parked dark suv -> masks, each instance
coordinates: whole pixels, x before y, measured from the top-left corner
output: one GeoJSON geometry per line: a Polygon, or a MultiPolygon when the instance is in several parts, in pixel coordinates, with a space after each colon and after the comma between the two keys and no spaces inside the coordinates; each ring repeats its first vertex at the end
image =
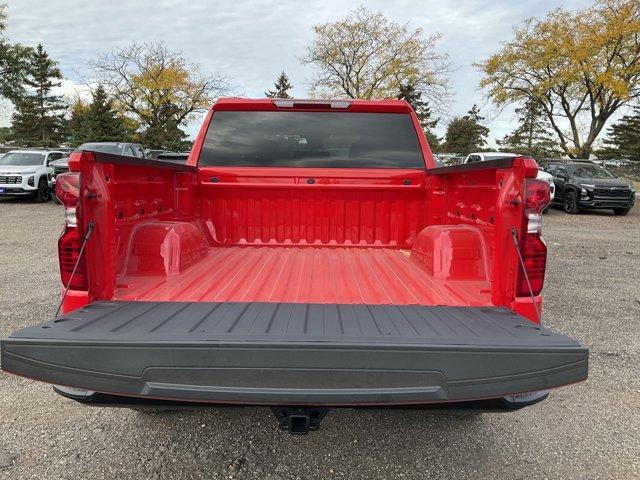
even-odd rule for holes
{"type": "Polygon", "coordinates": [[[549,173],[553,175],[556,188],[555,196],[553,202],[563,206],[566,213],[577,214],[583,209],[612,209],[615,215],[626,215],[634,204],[635,190],[626,182],[615,177],[602,167],[590,161],[549,161],[545,169],[549,173]]]}

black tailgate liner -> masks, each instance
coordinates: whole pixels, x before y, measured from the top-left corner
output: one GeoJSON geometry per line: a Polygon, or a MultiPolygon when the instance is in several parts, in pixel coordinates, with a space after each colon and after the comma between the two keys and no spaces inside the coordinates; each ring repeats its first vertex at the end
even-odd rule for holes
{"type": "Polygon", "coordinates": [[[506,309],[483,307],[348,305],[237,302],[98,302],[46,323],[20,330],[2,341],[2,370],[48,382],[120,395],[222,403],[356,405],[369,404],[407,404],[492,398],[522,392],[547,389],[583,380],[587,377],[588,350],[566,336],[538,326],[506,309]]]}

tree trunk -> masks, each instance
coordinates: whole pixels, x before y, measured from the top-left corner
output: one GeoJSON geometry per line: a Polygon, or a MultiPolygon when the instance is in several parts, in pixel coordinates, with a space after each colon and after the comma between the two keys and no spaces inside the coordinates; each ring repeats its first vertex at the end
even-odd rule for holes
{"type": "Polygon", "coordinates": [[[590,145],[583,145],[576,157],[576,158],[583,159],[589,159],[590,155],[591,147],[590,145]]]}

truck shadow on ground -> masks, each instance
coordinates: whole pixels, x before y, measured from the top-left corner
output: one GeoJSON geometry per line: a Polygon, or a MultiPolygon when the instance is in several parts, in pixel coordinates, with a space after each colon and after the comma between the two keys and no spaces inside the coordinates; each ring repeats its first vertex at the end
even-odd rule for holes
{"type": "Polygon", "coordinates": [[[244,469],[246,478],[273,472],[282,478],[310,478],[320,473],[341,472],[351,479],[354,472],[369,478],[384,478],[399,471],[418,473],[441,463],[444,467],[453,454],[465,465],[475,464],[480,471],[488,463],[491,450],[498,447],[499,440],[495,430],[491,428],[493,414],[468,416],[420,411],[388,410],[358,410],[344,409],[332,410],[325,419],[319,431],[303,436],[295,436],[279,430],[275,419],[269,409],[249,407],[153,414],[131,412],[131,427],[148,431],[151,438],[165,437],[171,451],[194,469],[227,477],[244,469]]]}
{"type": "MultiPolygon", "coordinates": [[[[554,204],[550,206],[549,210],[545,213],[544,217],[551,216],[556,216],[577,217],[584,216],[607,217],[616,217],[613,212],[613,210],[603,209],[592,209],[582,210],[577,214],[572,215],[567,213],[563,210],[562,206],[554,204]]],[[[625,218],[624,216],[619,218],[625,218]]]]}
{"type": "MultiPolygon", "coordinates": [[[[32,197],[26,196],[0,196],[0,205],[5,204],[33,204],[35,203],[32,197]]],[[[54,201],[49,201],[48,204],[56,205],[54,201]]]]}

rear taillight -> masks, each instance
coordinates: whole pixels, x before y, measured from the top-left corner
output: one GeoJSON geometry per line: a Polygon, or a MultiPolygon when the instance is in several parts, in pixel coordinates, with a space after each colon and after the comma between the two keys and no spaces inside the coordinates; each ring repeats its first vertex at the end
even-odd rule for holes
{"type": "Polygon", "coordinates": [[[58,248],[61,278],[63,285],[73,290],[86,290],[88,285],[86,263],[85,259],[81,258],[78,264],[78,260],[84,238],[82,216],[81,187],[81,174],[76,171],[59,175],[56,179],[56,195],[65,208],[65,224],[64,231],[58,242],[58,248]]]}
{"type": "Polygon", "coordinates": [[[524,265],[529,281],[531,289],[521,268],[519,270],[517,289],[517,296],[539,295],[543,287],[546,264],[547,248],[541,236],[541,225],[542,213],[550,201],[549,183],[545,181],[534,179],[526,179],[524,188],[525,208],[519,244],[524,261],[524,265]]]}
{"type": "Polygon", "coordinates": [[[77,226],[78,211],[81,182],[81,174],[76,172],[71,173],[66,173],[59,175],[56,179],[56,195],[65,208],[65,216],[66,226],[75,227],[77,226]]]}

